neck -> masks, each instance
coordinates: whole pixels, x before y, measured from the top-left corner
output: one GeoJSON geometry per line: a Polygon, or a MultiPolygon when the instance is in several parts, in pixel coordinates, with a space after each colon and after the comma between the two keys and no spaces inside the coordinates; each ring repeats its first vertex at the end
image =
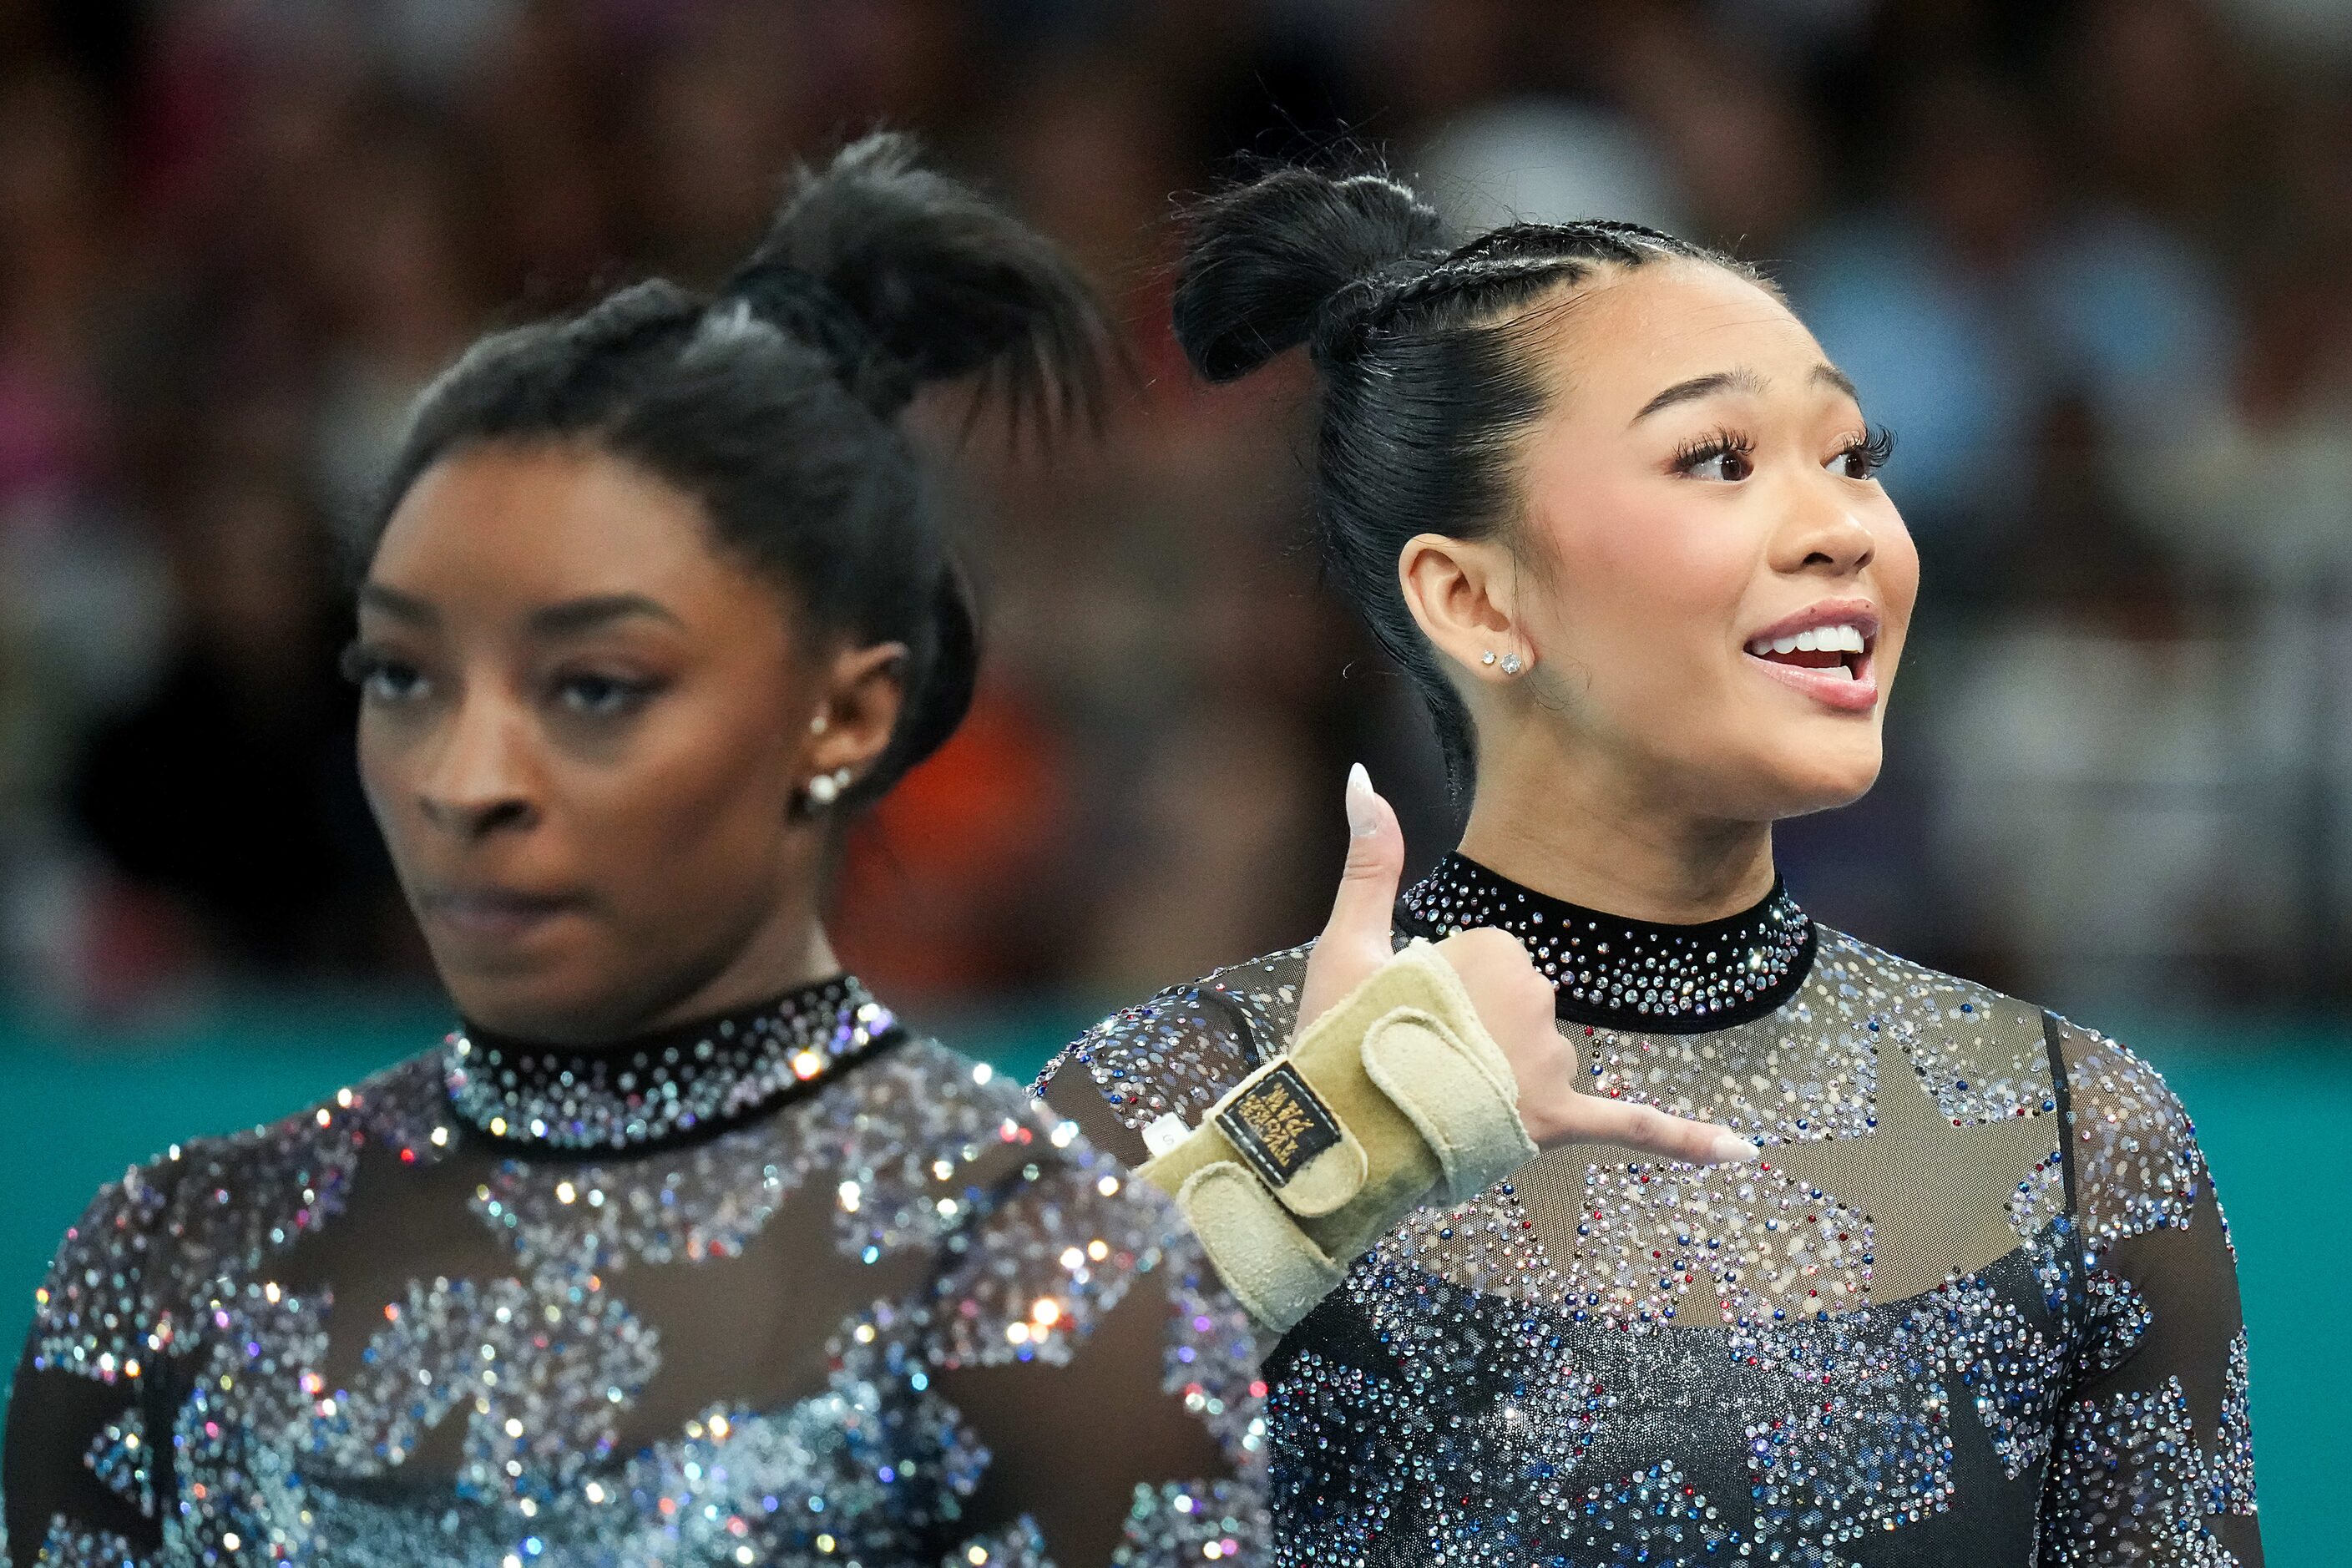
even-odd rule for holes
{"type": "Polygon", "coordinates": [[[777,922],[765,929],[715,973],[664,1005],[628,1034],[650,1033],[760,1005],[768,999],[840,973],[842,968],[821,923],[812,916],[800,921],[777,922]]]}
{"type": "Polygon", "coordinates": [[[1727,820],[1695,813],[1667,791],[1580,758],[1506,752],[1480,759],[1480,784],[1460,845],[1462,855],[1528,889],[1581,906],[1650,923],[1695,924],[1726,918],[1753,907],[1771,890],[1775,879],[1769,823],[1727,820]]]}
{"type": "Polygon", "coordinates": [[[664,976],[658,985],[602,1000],[594,1008],[557,1016],[514,1016],[493,1009],[465,1010],[470,1024],[513,1040],[529,1040],[546,1047],[592,1050],[763,1005],[769,1000],[841,973],[841,967],[811,898],[791,896],[790,889],[814,885],[813,876],[786,879],[786,891],[774,899],[765,920],[725,951],[703,956],[693,969],[664,976]]]}

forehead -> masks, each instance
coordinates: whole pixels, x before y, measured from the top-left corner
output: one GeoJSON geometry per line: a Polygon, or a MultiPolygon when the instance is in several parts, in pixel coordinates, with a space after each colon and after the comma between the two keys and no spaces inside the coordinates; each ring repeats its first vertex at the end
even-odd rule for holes
{"type": "Polygon", "coordinates": [[[1574,394],[1572,403],[1628,417],[1660,390],[1691,378],[1742,367],[1756,372],[1780,388],[1801,389],[1825,356],[1811,332],[1777,296],[1760,285],[1712,264],[1676,259],[1614,269],[1570,296],[1541,340],[1574,394]]]}
{"type": "Polygon", "coordinates": [[[369,569],[370,581],[455,605],[538,605],[586,595],[636,593],[673,602],[759,591],[747,572],[719,552],[708,515],[697,498],[631,464],[592,447],[488,446],[466,448],[435,462],[410,486],[387,523],[369,569]]]}

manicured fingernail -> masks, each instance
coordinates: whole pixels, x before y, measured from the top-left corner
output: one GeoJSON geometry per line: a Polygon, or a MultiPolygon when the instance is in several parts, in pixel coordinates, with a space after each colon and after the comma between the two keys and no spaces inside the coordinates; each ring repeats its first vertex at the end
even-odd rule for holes
{"type": "Polygon", "coordinates": [[[1717,1133],[1713,1145],[1713,1156],[1716,1163],[1751,1163],[1760,1162],[1761,1151],[1756,1143],[1729,1131],[1721,1131],[1717,1133]]]}
{"type": "Polygon", "coordinates": [[[1361,837],[1376,832],[1380,822],[1377,808],[1377,796],[1365,768],[1360,762],[1351,765],[1346,789],[1346,810],[1351,836],[1361,837]]]}

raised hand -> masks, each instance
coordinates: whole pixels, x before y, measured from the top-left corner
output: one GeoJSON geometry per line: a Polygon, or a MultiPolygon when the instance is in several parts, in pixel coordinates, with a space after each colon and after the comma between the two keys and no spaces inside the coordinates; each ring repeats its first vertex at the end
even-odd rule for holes
{"type": "MultiPolygon", "coordinates": [[[[1485,927],[1457,933],[1435,945],[1461,979],[1486,1028],[1508,1059],[1518,1086],[1518,1110],[1528,1135],[1541,1148],[1577,1141],[1615,1143],[1674,1161],[1706,1163],[1754,1161],[1758,1146],[1727,1128],[1675,1116],[1652,1107],[1580,1093],[1580,1063],[1575,1048],[1557,1028],[1553,989],[1515,936],[1485,927]]],[[[1302,1029],[1337,1004],[1391,957],[1394,949],[1391,917],[1402,877],[1404,847],[1397,817],[1360,763],[1350,771],[1345,799],[1351,837],[1334,906],[1305,971],[1298,1018],[1302,1029]]]]}

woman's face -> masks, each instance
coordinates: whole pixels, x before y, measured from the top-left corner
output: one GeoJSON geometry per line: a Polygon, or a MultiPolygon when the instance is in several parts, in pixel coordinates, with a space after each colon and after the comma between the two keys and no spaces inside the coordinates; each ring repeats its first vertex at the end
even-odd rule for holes
{"type": "Polygon", "coordinates": [[[489,1028],[549,1041],[588,1042],[759,996],[761,967],[808,936],[820,844],[793,803],[812,773],[810,719],[825,697],[819,671],[775,586],[719,549],[698,501],[640,469],[591,449],[488,446],[445,458],[418,479],[390,519],[362,590],[353,664],[362,688],[358,754],[369,800],[439,971],[462,1014],[489,1028]]]}
{"type": "Polygon", "coordinates": [[[1917,589],[1918,557],[1894,504],[1873,474],[1878,456],[1851,386],[1785,305],[1759,286],[1711,265],[1674,261],[1618,272],[1586,289],[1546,331],[1556,405],[1525,448],[1527,579],[1515,604],[1546,720],[1570,726],[1570,745],[1607,760],[1649,798],[1708,817],[1764,822],[1847,803],[1867,790],[1880,768],[1882,717],[1917,589]]]}

